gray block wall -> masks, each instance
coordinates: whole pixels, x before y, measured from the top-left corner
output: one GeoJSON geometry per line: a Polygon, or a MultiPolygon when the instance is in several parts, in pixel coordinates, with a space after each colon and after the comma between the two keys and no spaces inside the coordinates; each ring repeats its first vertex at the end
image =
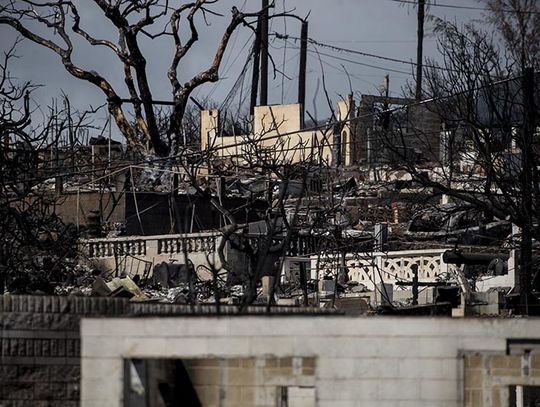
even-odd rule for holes
{"type": "Polygon", "coordinates": [[[22,296],[2,295],[0,299],[0,407],[23,407],[27,406],[40,407],[49,406],[70,407],[79,406],[80,390],[80,347],[79,324],[81,317],[101,315],[108,316],[126,314],[129,304],[125,299],[36,296],[22,296]]]}

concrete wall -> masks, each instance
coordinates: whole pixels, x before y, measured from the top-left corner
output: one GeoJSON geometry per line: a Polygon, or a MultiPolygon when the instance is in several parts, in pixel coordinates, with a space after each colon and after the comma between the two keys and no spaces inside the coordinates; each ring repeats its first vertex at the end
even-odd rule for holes
{"type": "Polygon", "coordinates": [[[380,317],[360,318],[333,316],[291,317],[277,316],[211,317],[184,318],[84,319],[81,326],[82,346],[82,407],[121,406],[123,394],[123,358],[179,358],[184,359],[286,357],[313,357],[315,362],[315,388],[318,407],[377,406],[407,407],[462,406],[464,402],[464,352],[505,352],[508,338],[540,338],[540,319],[469,319],[380,317]]]}
{"type": "Polygon", "coordinates": [[[398,156],[403,156],[405,147],[409,155],[415,149],[420,152],[425,159],[436,162],[440,162],[441,138],[441,119],[426,105],[415,106],[410,99],[392,97],[388,98],[378,95],[362,95],[357,114],[358,120],[354,121],[355,134],[354,159],[356,163],[366,163],[381,164],[398,161],[404,161],[398,156]],[[386,136],[381,125],[378,121],[377,106],[382,107],[386,101],[390,108],[400,106],[409,106],[405,117],[398,118],[401,122],[402,132],[396,132],[395,137],[391,135],[386,136]],[[391,151],[395,149],[401,153],[397,156],[391,151]]]}
{"type": "MultiPolygon", "coordinates": [[[[256,106],[254,111],[253,128],[253,134],[247,135],[226,135],[220,134],[219,112],[215,110],[201,112],[201,150],[219,148],[216,152],[217,157],[233,157],[244,160],[248,157],[253,161],[267,153],[271,154],[273,158],[283,163],[288,162],[297,163],[306,160],[313,155],[314,159],[319,159],[329,163],[332,163],[332,148],[333,138],[331,129],[325,133],[321,131],[303,131],[301,124],[300,104],[256,106]]],[[[340,112],[345,115],[347,108],[340,102],[340,112]]],[[[350,153],[346,150],[345,155],[350,158],[350,153]]],[[[345,131],[350,134],[350,130],[345,131]]]]}
{"type": "MultiPolygon", "coordinates": [[[[340,146],[334,145],[333,149],[340,148],[341,152],[341,165],[349,166],[355,163],[354,159],[356,142],[355,144],[355,124],[353,120],[355,116],[355,104],[351,97],[350,99],[338,101],[336,108],[337,120],[342,121],[348,120],[341,126],[340,141],[340,146]]],[[[337,145],[335,135],[332,142],[337,145]]]]}
{"type": "Polygon", "coordinates": [[[83,226],[87,226],[87,218],[91,211],[102,209],[103,217],[112,223],[124,221],[126,217],[125,212],[126,201],[125,194],[118,192],[106,192],[101,194],[94,191],[80,191],[78,195],[76,191],[66,191],[58,200],[54,208],[56,214],[61,218],[64,223],[72,223],[76,225],[83,226]]]}

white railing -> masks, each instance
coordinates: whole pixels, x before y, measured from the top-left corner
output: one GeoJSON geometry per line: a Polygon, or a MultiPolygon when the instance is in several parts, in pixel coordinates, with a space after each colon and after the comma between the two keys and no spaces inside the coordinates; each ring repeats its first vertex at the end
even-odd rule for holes
{"type": "Polygon", "coordinates": [[[125,238],[121,239],[115,238],[113,239],[89,239],[80,241],[81,249],[91,258],[95,258],[116,257],[125,255],[136,256],[145,256],[147,251],[146,246],[146,241],[139,238],[125,238]]]}
{"type": "Polygon", "coordinates": [[[207,253],[213,253],[216,249],[216,242],[218,235],[214,234],[199,234],[196,236],[188,236],[182,235],[168,236],[164,238],[157,238],[157,250],[158,254],[170,254],[202,252],[207,253]]]}
{"type": "Polygon", "coordinates": [[[86,253],[89,258],[104,258],[127,255],[138,256],[167,255],[173,254],[194,253],[200,252],[210,254],[216,250],[216,244],[217,240],[221,235],[217,233],[195,233],[193,234],[162,235],[104,238],[82,239],[79,241],[81,252],[86,253]]]}
{"type": "MultiPolygon", "coordinates": [[[[442,262],[442,254],[448,249],[428,249],[426,250],[416,250],[347,254],[345,258],[345,263],[348,270],[349,278],[365,285],[373,290],[374,284],[382,280],[386,282],[411,281],[413,277],[413,265],[418,266],[418,277],[420,281],[434,281],[441,275],[447,273],[452,266],[442,262]]],[[[321,256],[319,259],[312,257],[312,268],[317,266],[318,261],[319,278],[338,269],[342,265],[339,256],[325,257],[321,256]]]]}
{"type": "Polygon", "coordinates": [[[221,233],[201,233],[166,235],[142,236],[136,236],[105,238],[81,239],[79,243],[79,251],[84,256],[96,267],[107,270],[117,270],[121,261],[130,264],[128,259],[141,261],[150,265],[173,259],[180,263],[184,263],[186,258],[196,266],[203,265],[208,265],[209,259],[217,266],[219,262],[216,250],[222,237],[221,233]]]}

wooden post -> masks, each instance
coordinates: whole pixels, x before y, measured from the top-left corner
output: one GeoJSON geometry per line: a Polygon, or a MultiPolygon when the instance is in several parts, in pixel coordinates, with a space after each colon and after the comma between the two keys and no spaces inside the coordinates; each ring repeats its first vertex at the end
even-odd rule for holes
{"type": "Polygon", "coordinates": [[[300,124],[301,128],[304,128],[305,101],[306,85],[306,76],[307,54],[308,32],[308,22],[303,20],[301,28],[300,51],[299,77],[298,86],[298,102],[300,105],[301,113],[300,124]]]}
{"type": "Polygon", "coordinates": [[[250,108],[250,114],[253,118],[254,114],[254,109],[257,104],[257,99],[259,82],[260,64],[261,38],[262,22],[262,18],[263,17],[259,16],[257,25],[256,34],[253,51],[254,55],[252,77],[251,91],[250,108]]]}
{"type": "Polygon", "coordinates": [[[388,98],[389,98],[389,74],[385,75],[384,84],[384,95],[385,97],[383,107],[384,110],[382,127],[386,132],[389,128],[390,120],[390,113],[388,112],[389,108],[388,98]]]}
{"type": "Polygon", "coordinates": [[[264,106],[268,104],[268,36],[268,0],[262,0],[262,4],[263,12],[261,28],[261,61],[260,66],[261,84],[260,105],[264,106]]]}
{"type": "Polygon", "coordinates": [[[422,96],[422,76],[423,44],[424,31],[425,9],[425,0],[418,0],[418,9],[417,20],[418,24],[417,33],[417,55],[416,78],[416,100],[421,100],[422,96]]]}

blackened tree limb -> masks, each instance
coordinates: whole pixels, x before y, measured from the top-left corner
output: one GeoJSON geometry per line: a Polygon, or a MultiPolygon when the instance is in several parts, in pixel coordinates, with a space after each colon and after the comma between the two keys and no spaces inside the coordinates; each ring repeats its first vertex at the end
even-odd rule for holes
{"type": "MultiPolygon", "coordinates": [[[[20,23],[17,19],[6,16],[0,16],[0,24],[5,24],[14,28],[25,38],[37,44],[45,47],[53,51],[59,55],[66,70],[73,76],[77,78],[91,83],[99,88],[105,95],[107,99],[110,112],[114,118],[119,128],[125,136],[129,144],[136,150],[141,149],[142,146],[134,130],[127,119],[122,109],[120,98],[109,82],[105,78],[94,71],[88,71],[81,68],[73,63],[71,57],[73,49],[71,42],[69,41],[66,48],[63,48],[57,44],[29,30],[20,23]]],[[[65,33],[61,36],[66,39],[65,33]]]]}

